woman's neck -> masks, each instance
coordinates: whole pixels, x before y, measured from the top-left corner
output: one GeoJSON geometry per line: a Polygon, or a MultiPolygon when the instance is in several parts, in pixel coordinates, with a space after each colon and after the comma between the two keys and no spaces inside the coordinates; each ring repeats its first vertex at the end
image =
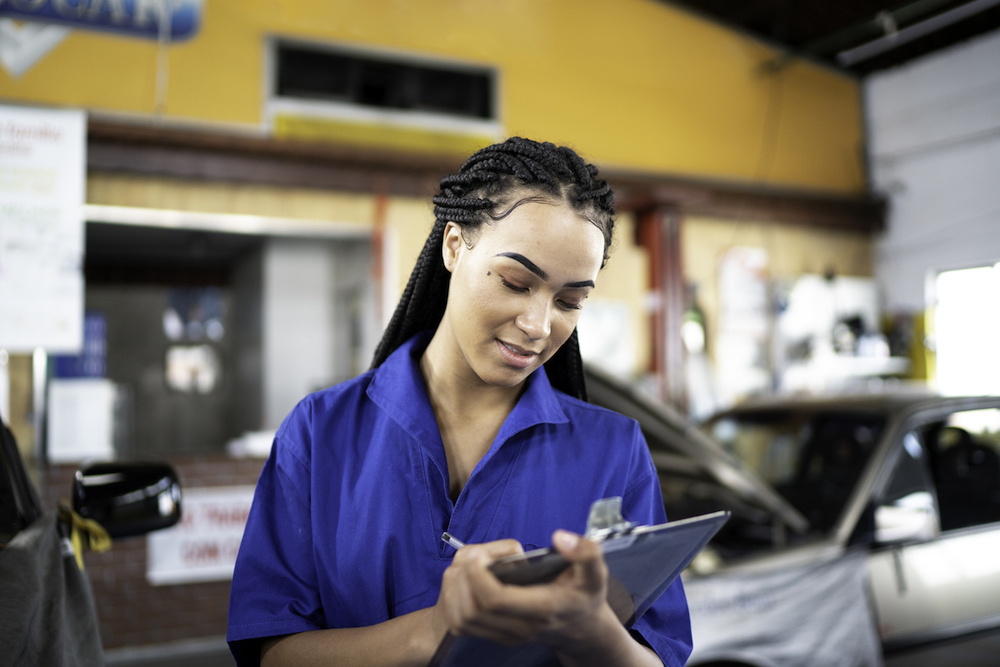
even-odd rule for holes
{"type": "Polygon", "coordinates": [[[440,405],[451,414],[472,417],[477,414],[502,412],[506,416],[512,410],[524,388],[524,383],[509,387],[492,386],[483,381],[456,351],[451,350],[444,338],[446,334],[439,330],[432,338],[420,359],[420,370],[436,414],[440,405]]]}
{"type": "Polygon", "coordinates": [[[474,469],[489,450],[506,418],[513,409],[523,388],[524,383],[511,387],[499,387],[487,385],[470,368],[466,374],[460,369],[464,362],[456,363],[455,354],[448,354],[448,348],[438,337],[440,330],[431,341],[420,360],[420,368],[440,433],[448,466],[449,494],[454,502],[471,476],[474,469]]]}

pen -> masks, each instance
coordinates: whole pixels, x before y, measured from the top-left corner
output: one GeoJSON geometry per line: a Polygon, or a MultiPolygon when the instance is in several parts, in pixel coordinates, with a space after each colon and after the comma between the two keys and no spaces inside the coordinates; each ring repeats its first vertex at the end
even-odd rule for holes
{"type": "Polygon", "coordinates": [[[443,541],[455,548],[456,550],[462,548],[466,544],[455,538],[447,532],[443,532],[441,537],[443,541]]]}

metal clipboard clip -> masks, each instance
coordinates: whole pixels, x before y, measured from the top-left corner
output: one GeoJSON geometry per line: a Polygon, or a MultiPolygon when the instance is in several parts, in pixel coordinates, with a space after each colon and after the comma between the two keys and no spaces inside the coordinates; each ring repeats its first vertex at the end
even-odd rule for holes
{"type": "Polygon", "coordinates": [[[606,553],[628,547],[635,539],[624,539],[639,525],[633,522],[626,521],[621,514],[622,498],[617,496],[598,500],[592,503],[589,514],[584,537],[592,541],[602,543],[602,551],[606,553]]]}

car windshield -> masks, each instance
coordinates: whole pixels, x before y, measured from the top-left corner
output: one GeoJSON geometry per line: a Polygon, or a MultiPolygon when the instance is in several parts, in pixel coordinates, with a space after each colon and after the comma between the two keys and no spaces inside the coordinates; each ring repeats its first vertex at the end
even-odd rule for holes
{"type": "Polygon", "coordinates": [[[706,428],[722,446],[770,485],[806,517],[815,531],[825,532],[834,525],[882,433],[886,418],[880,414],[793,410],[768,410],[730,414],[711,421],[706,428]]]}
{"type": "Polygon", "coordinates": [[[886,417],[875,413],[851,413],[795,409],[729,413],[709,421],[705,428],[726,450],[770,485],[809,520],[810,530],[804,536],[790,532],[768,511],[723,485],[700,469],[654,449],[653,458],[658,468],[667,514],[673,520],[723,509],[732,511],[732,518],[712,541],[713,548],[724,560],[780,545],[811,539],[825,533],[835,524],[863,468],[881,435],[886,417]]]}

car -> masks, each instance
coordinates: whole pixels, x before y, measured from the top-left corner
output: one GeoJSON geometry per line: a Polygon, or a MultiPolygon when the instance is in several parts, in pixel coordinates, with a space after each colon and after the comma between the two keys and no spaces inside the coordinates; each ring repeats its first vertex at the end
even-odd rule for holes
{"type": "Polygon", "coordinates": [[[76,472],[72,490],[72,505],[45,512],[8,427],[0,421],[0,590],[0,656],[4,656],[4,664],[59,666],[104,664],[104,659],[94,602],[81,555],[86,547],[110,546],[110,540],[140,535],[176,524],[181,516],[181,486],[175,470],[167,463],[114,461],[88,463],[76,472]]]}
{"type": "Polygon", "coordinates": [[[825,397],[778,397],[748,401],[694,425],[673,408],[595,368],[586,369],[590,401],[638,419],[660,477],[667,514],[672,521],[725,508],[733,516],[682,576],[690,604],[695,648],[688,664],[765,666],[838,664],[877,665],[895,658],[903,665],[939,649],[934,646],[947,641],[950,652],[965,639],[1000,645],[1000,439],[1000,397],[943,397],[924,392],[825,397]]]}

